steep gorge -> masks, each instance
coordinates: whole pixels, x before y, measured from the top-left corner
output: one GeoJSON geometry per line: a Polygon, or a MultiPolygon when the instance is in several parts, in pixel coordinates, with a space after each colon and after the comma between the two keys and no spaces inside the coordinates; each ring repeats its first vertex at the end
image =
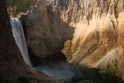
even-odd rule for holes
{"type": "Polygon", "coordinates": [[[37,65],[41,63],[45,63],[52,62],[59,60],[67,60],[61,52],[62,51],[65,55],[67,58],[68,62],[73,63],[77,63],[85,65],[89,67],[98,67],[99,64],[104,63],[110,58],[117,58],[119,61],[120,68],[122,73],[124,74],[123,69],[124,71],[124,58],[123,53],[124,55],[123,49],[124,51],[123,42],[123,32],[124,18],[123,20],[124,10],[124,0],[39,0],[39,1],[36,6],[27,12],[27,14],[23,15],[22,15],[21,19],[25,30],[27,41],[27,43],[31,53],[31,57],[38,57],[33,60],[35,65],[37,65]],[[68,40],[65,44],[63,43],[67,40],[68,40]],[[64,44],[65,48],[62,50],[64,44]],[[75,28],[75,33],[74,31],[75,28]]]}
{"type": "Polygon", "coordinates": [[[26,83],[24,82],[29,83],[27,82],[34,83],[34,82],[37,83],[41,82],[46,83],[64,83],[64,81],[62,80],[57,80],[49,77],[43,73],[38,71],[31,70],[25,63],[17,46],[13,37],[12,33],[12,29],[10,23],[9,15],[7,14],[7,10],[5,0],[0,0],[0,11],[1,9],[0,16],[0,45],[1,43],[0,48],[0,83],[26,83]]]}
{"type": "Polygon", "coordinates": [[[60,18],[61,14],[60,10],[54,10],[49,6],[51,5],[46,5],[46,4],[45,0],[39,0],[39,1],[35,7],[28,11],[26,15],[22,15],[21,19],[26,35],[27,40],[27,44],[29,48],[30,54],[31,52],[30,56],[34,64],[35,65],[42,64],[40,63],[45,63],[58,62],[62,60],[62,61],[66,61],[66,57],[64,55],[61,51],[63,47],[64,42],[68,39],[72,39],[74,31],[73,27],[72,27],[67,23],[65,22],[60,18]]]}
{"type": "Polygon", "coordinates": [[[79,63],[79,64],[88,66],[89,67],[95,67],[104,66],[104,65],[108,60],[116,58],[118,59],[120,68],[121,69],[121,73],[124,74],[123,69],[124,71],[124,58],[123,53],[124,55],[123,49],[124,51],[123,44],[123,28],[124,21],[123,17],[124,13],[124,1],[122,0],[81,0],[78,2],[82,3],[78,6],[80,7],[79,11],[82,12],[82,17],[80,17],[81,15],[77,18],[82,18],[76,23],[74,23],[75,31],[73,39],[70,41],[65,42],[66,46],[63,50],[64,53],[67,57],[69,62],[79,63]],[[69,57],[71,58],[68,58],[69,57]]]}
{"type": "MultiPolygon", "coordinates": [[[[27,43],[29,51],[30,58],[33,64],[33,66],[39,68],[40,72],[32,70],[25,64],[13,38],[11,29],[9,16],[7,14],[5,2],[4,0],[0,0],[0,8],[2,12],[0,14],[0,27],[1,25],[0,34],[1,38],[0,55],[1,53],[0,60],[0,67],[1,65],[0,71],[3,73],[0,73],[0,82],[6,80],[7,82],[20,81],[20,79],[30,78],[32,83],[34,82],[55,83],[62,83],[66,81],[61,80],[57,80],[49,77],[42,73],[43,72],[52,77],[59,79],[64,79],[72,81],[76,80],[76,82],[82,79],[86,78],[80,71],[77,66],[72,65],[72,63],[86,66],[90,69],[95,68],[101,68],[110,60],[116,58],[119,62],[119,68],[123,78],[124,78],[124,55],[123,57],[124,51],[124,42],[123,38],[124,34],[123,29],[124,21],[123,17],[124,13],[124,0],[39,0],[36,5],[25,13],[21,15],[20,19],[23,25],[25,33],[27,43]]],[[[85,73],[91,76],[96,75],[96,72],[93,71],[92,75],[85,73]]]]}

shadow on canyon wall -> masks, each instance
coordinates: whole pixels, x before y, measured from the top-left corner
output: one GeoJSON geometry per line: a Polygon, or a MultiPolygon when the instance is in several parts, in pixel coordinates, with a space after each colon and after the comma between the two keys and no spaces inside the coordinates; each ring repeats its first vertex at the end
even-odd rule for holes
{"type": "Polygon", "coordinates": [[[1,43],[0,48],[0,83],[35,83],[33,82],[38,83],[64,83],[63,81],[57,80],[49,77],[43,73],[41,72],[31,70],[25,63],[17,46],[13,36],[12,33],[12,28],[11,28],[9,15],[7,13],[6,3],[5,0],[0,0],[0,12],[1,10],[0,15],[0,45],[1,43]],[[26,79],[27,77],[28,79],[28,80],[26,79]]]}
{"type": "MultiPolygon", "coordinates": [[[[65,23],[67,22],[62,21],[60,12],[54,12],[48,9],[47,10],[46,15],[49,15],[46,18],[41,15],[38,19],[39,14],[35,16],[31,14],[33,13],[29,13],[26,15],[22,15],[22,17],[20,18],[24,29],[25,35],[27,42],[28,49],[29,51],[29,55],[33,65],[36,66],[47,63],[54,63],[64,61],[66,61],[66,57],[61,51],[64,47],[64,42],[73,38],[74,31],[74,27],[70,26],[70,23],[65,23]],[[45,24],[44,22],[45,20],[45,24]],[[47,28],[47,32],[46,30],[47,28]],[[42,19],[39,19],[40,18],[42,19]],[[39,22],[36,22],[37,21],[39,22]]],[[[37,12],[33,12],[34,15],[37,12]]],[[[29,10],[31,11],[34,9],[29,10]]],[[[38,8],[37,10],[39,11],[38,8]]]]}
{"type": "MultiPolygon", "coordinates": [[[[45,57],[41,57],[42,56],[43,56],[41,52],[40,56],[40,57],[38,56],[33,52],[32,53],[32,49],[29,47],[28,46],[29,56],[30,58],[32,63],[33,63],[34,66],[37,66],[43,64],[58,63],[63,61],[66,62],[67,61],[67,57],[60,51],[64,48],[64,42],[68,40],[69,38],[71,40],[73,37],[74,31],[74,27],[72,27],[68,24],[64,22],[60,21],[61,27],[63,26],[63,30],[60,30],[60,33],[62,33],[61,36],[62,37],[64,38],[62,38],[60,41],[54,34],[55,38],[54,40],[45,39],[45,35],[44,37],[41,41],[40,45],[42,46],[43,43],[45,46],[46,47],[42,47],[47,49],[46,53],[44,50],[40,50],[43,51],[47,54],[45,54],[46,56],[45,57]],[[51,47],[50,48],[51,44],[52,43],[54,45],[58,43],[56,43],[52,42],[53,41],[59,42],[58,45],[56,45],[58,46],[54,48],[54,46],[51,47]],[[64,37],[63,36],[64,33],[65,36],[69,34],[70,35],[72,36],[70,37],[64,37]],[[65,28],[68,27],[69,29],[69,30],[65,28]],[[71,34],[70,32],[71,30],[71,34]]],[[[58,25],[57,27],[59,27],[58,25]]]]}

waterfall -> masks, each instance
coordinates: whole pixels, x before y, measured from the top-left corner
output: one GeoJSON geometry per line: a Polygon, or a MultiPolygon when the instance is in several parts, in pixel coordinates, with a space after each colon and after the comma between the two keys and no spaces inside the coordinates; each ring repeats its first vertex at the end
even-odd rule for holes
{"type": "Polygon", "coordinates": [[[24,33],[21,22],[20,21],[18,18],[11,18],[10,22],[11,22],[13,36],[14,36],[16,43],[19,49],[26,64],[30,66],[32,70],[37,70],[43,72],[49,76],[57,79],[63,79],[71,81],[83,80],[82,79],[81,77],[83,76],[79,73],[82,73],[80,72],[81,70],[76,66],[74,66],[66,62],[61,62],[60,64],[60,62],[55,64],[43,65],[42,66],[40,65],[36,67],[32,67],[31,63],[29,58],[28,51],[25,39],[24,33]]]}
{"type": "Polygon", "coordinates": [[[10,21],[12,28],[12,32],[15,39],[17,45],[19,49],[26,64],[30,66],[30,68],[31,66],[32,68],[31,63],[29,59],[28,51],[25,39],[24,33],[21,22],[20,21],[18,18],[11,18],[10,21]]]}

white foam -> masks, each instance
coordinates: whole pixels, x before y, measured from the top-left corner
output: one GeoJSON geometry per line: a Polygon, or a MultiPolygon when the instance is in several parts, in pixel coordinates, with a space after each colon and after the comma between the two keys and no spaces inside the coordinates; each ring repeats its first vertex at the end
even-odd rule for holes
{"type": "Polygon", "coordinates": [[[26,43],[24,33],[21,22],[20,21],[18,18],[11,18],[10,20],[12,28],[13,37],[14,37],[17,45],[21,53],[26,64],[30,66],[31,68],[31,63],[29,59],[27,46],[26,43]]]}

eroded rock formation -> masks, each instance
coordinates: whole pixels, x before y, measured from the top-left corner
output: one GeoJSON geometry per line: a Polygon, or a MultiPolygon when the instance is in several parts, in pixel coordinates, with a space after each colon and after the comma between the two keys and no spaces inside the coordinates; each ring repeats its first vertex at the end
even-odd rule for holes
{"type": "Polygon", "coordinates": [[[78,19],[77,23],[72,21],[73,27],[75,27],[75,31],[73,39],[70,41],[69,39],[65,44],[65,49],[64,47],[63,52],[67,57],[69,62],[75,62],[81,64],[87,65],[89,67],[98,67],[98,65],[102,63],[106,63],[107,61],[106,57],[108,57],[110,59],[117,58],[119,62],[119,64],[121,68],[121,72],[124,74],[123,69],[124,71],[124,50],[123,44],[124,46],[124,35],[123,31],[124,33],[123,27],[124,29],[124,15],[124,0],[80,0],[78,1],[70,0],[76,3],[74,4],[77,6],[73,6],[75,10],[75,8],[79,8],[77,12],[71,13],[73,14],[71,15],[81,13],[74,19],[78,19]]]}
{"type": "Polygon", "coordinates": [[[70,26],[69,23],[62,21],[64,20],[60,18],[61,16],[61,10],[59,10],[57,6],[55,7],[52,6],[54,5],[46,4],[45,0],[39,0],[39,1],[35,7],[28,11],[26,15],[22,15],[21,19],[22,21],[23,26],[25,30],[27,40],[27,44],[29,48],[29,50],[31,54],[31,58],[34,64],[37,65],[42,63],[46,63],[60,61],[62,60],[66,61],[66,57],[64,55],[61,51],[63,47],[64,42],[69,39],[72,39],[74,31],[73,27],[70,26]]]}
{"type": "Polygon", "coordinates": [[[47,76],[41,72],[30,70],[30,68],[26,65],[24,61],[16,44],[12,34],[12,29],[10,25],[10,21],[9,17],[7,13],[7,9],[6,7],[5,0],[0,0],[0,11],[1,9],[0,16],[0,45],[1,43],[0,48],[0,83],[15,83],[17,82],[22,83],[26,82],[35,83],[56,83],[63,82],[61,83],[65,82],[61,80],[56,80],[47,76]]]}
{"type": "MultiPolygon", "coordinates": [[[[96,67],[103,62],[107,61],[106,57],[113,58],[111,59],[116,58],[119,60],[119,64],[121,68],[122,73],[124,74],[123,69],[124,71],[124,55],[123,57],[124,51],[124,20],[124,0],[39,0],[36,7],[35,7],[30,11],[29,11],[27,15],[23,15],[21,19],[24,25],[25,30],[27,39],[27,42],[30,50],[34,55],[39,57],[43,59],[43,58],[49,55],[50,58],[56,52],[58,56],[57,50],[60,54],[60,50],[61,50],[63,46],[63,42],[66,41],[64,45],[64,49],[62,51],[66,56],[69,62],[74,62],[87,65],[89,67],[96,67]],[[73,33],[73,29],[71,28],[75,28],[74,36],[73,33]],[[71,40],[72,36],[74,38],[71,40]]],[[[47,61],[49,61],[48,57],[46,57],[47,61]]]]}

